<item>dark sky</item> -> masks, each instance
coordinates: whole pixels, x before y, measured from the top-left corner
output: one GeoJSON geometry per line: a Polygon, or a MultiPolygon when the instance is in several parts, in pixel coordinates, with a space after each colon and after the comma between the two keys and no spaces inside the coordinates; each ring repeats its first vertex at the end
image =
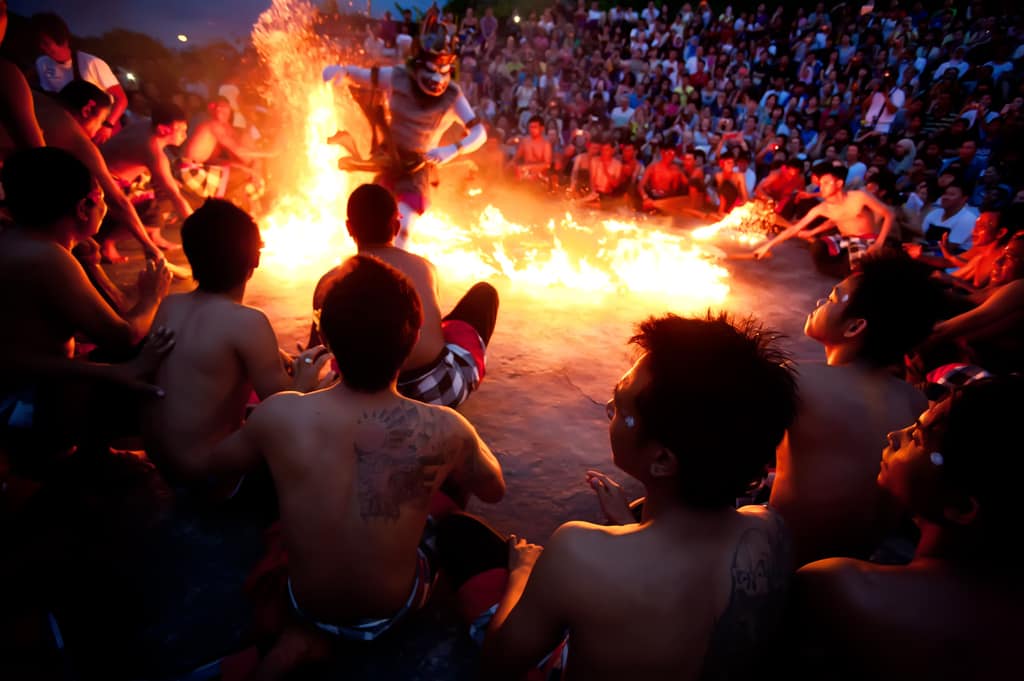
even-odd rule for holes
{"type": "MultiPolygon", "coordinates": [[[[9,10],[21,14],[28,15],[41,11],[53,11],[61,15],[75,34],[86,36],[100,34],[114,27],[126,28],[150,34],[169,45],[176,44],[177,34],[186,34],[191,40],[201,42],[219,38],[231,40],[248,36],[252,25],[263,10],[270,6],[272,0],[9,0],[9,10]]],[[[373,0],[373,13],[378,16],[386,9],[393,9],[393,0],[373,0]]],[[[406,0],[402,6],[429,6],[429,0],[406,0]]],[[[365,8],[365,0],[351,0],[360,9],[365,8]]],[[[350,0],[337,0],[338,7],[344,8],[350,0]]]]}

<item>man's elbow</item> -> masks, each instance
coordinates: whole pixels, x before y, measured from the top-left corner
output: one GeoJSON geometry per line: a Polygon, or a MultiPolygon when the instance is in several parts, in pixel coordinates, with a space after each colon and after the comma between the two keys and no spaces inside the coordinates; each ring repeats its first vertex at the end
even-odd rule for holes
{"type": "Polygon", "coordinates": [[[500,502],[503,498],[506,492],[506,484],[503,476],[500,470],[492,473],[485,478],[478,481],[474,487],[473,494],[478,498],[485,503],[494,504],[500,502]]]}

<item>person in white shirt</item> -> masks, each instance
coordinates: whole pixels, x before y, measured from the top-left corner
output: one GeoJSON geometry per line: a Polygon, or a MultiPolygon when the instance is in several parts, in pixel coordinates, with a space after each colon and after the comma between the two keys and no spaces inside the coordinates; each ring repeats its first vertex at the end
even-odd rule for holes
{"type": "Polygon", "coordinates": [[[933,210],[926,215],[922,223],[922,231],[926,239],[933,241],[941,238],[939,231],[949,230],[947,239],[948,243],[966,251],[971,245],[971,236],[979,213],[967,204],[968,195],[960,184],[954,182],[947,187],[939,202],[941,206],[933,210]]]}
{"type": "Polygon", "coordinates": [[[951,68],[957,71],[958,74],[957,79],[961,78],[967,72],[969,65],[964,59],[964,52],[963,48],[957,48],[950,59],[937,67],[933,75],[933,80],[936,81],[941,78],[943,74],[946,70],[951,68]]]}
{"type": "Polygon", "coordinates": [[[127,95],[108,64],[94,55],[72,49],[70,45],[70,32],[65,22],[55,13],[38,13],[31,18],[32,27],[37,37],[39,50],[43,53],[36,61],[35,65],[41,89],[48,92],[57,93],[73,80],[86,80],[112,96],[114,103],[106,120],[93,139],[98,145],[107,141],[117,129],[128,104],[127,95]]]}
{"type": "Polygon", "coordinates": [[[624,96],[617,99],[618,105],[611,111],[610,115],[611,125],[613,129],[620,128],[627,128],[632,120],[635,113],[634,109],[629,107],[629,98],[624,96]]]}
{"type": "Polygon", "coordinates": [[[655,6],[655,2],[649,2],[646,8],[641,13],[641,17],[650,24],[653,24],[656,19],[660,16],[660,11],[655,6]]]}
{"type": "Polygon", "coordinates": [[[863,182],[868,166],[859,160],[859,147],[855,144],[849,144],[846,148],[846,162],[848,166],[848,170],[846,180],[844,184],[848,189],[859,189],[863,186],[863,182]]]}
{"type": "Polygon", "coordinates": [[[895,84],[891,71],[886,71],[885,75],[881,81],[876,80],[869,84],[869,95],[866,99],[863,106],[865,113],[861,132],[871,131],[887,135],[898,112],[903,108],[906,98],[905,94],[899,86],[895,84]]]}

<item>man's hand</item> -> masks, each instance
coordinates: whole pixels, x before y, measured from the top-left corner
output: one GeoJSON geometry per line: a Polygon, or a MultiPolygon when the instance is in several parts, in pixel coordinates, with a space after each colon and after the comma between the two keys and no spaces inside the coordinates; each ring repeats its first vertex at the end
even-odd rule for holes
{"type": "Polygon", "coordinates": [[[442,165],[448,162],[458,154],[458,148],[454,145],[446,145],[429,151],[424,155],[427,161],[436,165],[442,165]]]}
{"type": "Polygon", "coordinates": [[[89,238],[76,244],[73,253],[80,262],[84,265],[100,266],[102,259],[99,245],[94,238],[89,238]]]}
{"type": "Polygon", "coordinates": [[[921,244],[915,243],[904,243],[903,246],[904,250],[911,258],[916,259],[920,258],[922,253],[923,248],[921,244]]]}
{"type": "Polygon", "coordinates": [[[302,352],[293,360],[294,389],[299,392],[305,393],[325,387],[331,383],[336,377],[332,371],[321,381],[320,375],[323,368],[332,357],[331,353],[322,345],[317,345],[302,352]]]}
{"type": "Polygon", "coordinates": [[[138,356],[131,361],[113,366],[113,383],[126,389],[159,398],[165,397],[163,389],[149,382],[153,374],[173,348],[175,343],[173,331],[165,327],[159,327],[151,332],[147,337],[138,356]]]}
{"type": "Polygon", "coordinates": [[[147,259],[145,267],[138,275],[137,284],[140,298],[153,301],[160,301],[168,294],[173,276],[166,266],[166,260],[162,258],[158,260],[147,259]]]}
{"type": "Polygon", "coordinates": [[[629,502],[621,486],[611,478],[596,470],[588,470],[586,477],[588,485],[595,491],[601,508],[604,513],[609,524],[616,525],[623,525],[632,524],[637,521],[629,507],[629,502]]]}
{"type": "Polygon", "coordinates": [[[755,260],[759,260],[766,259],[772,256],[771,248],[766,244],[759,247],[753,251],[753,256],[755,260]]]}
{"type": "Polygon", "coordinates": [[[510,571],[514,571],[521,569],[531,570],[543,551],[543,546],[530,543],[514,534],[510,534],[508,539],[509,555],[509,562],[508,566],[510,571]]]}
{"type": "Polygon", "coordinates": [[[108,141],[113,136],[113,128],[103,125],[93,137],[93,142],[97,145],[101,145],[108,141]]]}

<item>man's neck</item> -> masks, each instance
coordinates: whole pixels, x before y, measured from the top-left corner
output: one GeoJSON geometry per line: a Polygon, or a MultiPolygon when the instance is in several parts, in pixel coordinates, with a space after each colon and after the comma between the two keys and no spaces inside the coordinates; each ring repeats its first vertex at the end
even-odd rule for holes
{"type": "Polygon", "coordinates": [[[674,485],[670,486],[647,485],[641,522],[648,522],[654,520],[663,521],[667,520],[687,523],[704,519],[711,515],[720,513],[720,509],[699,509],[688,506],[680,501],[674,485]]]}
{"type": "Polygon", "coordinates": [[[956,562],[985,562],[985,552],[968,528],[958,526],[946,527],[917,517],[916,521],[921,532],[921,536],[913,560],[926,559],[950,560],[956,562]]]}
{"type": "Polygon", "coordinates": [[[875,370],[876,368],[858,356],[860,349],[859,344],[836,344],[836,345],[825,345],[826,363],[830,366],[854,366],[866,370],[875,370]]]}
{"type": "Polygon", "coordinates": [[[954,209],[956,210],[948,211],[944,209],[942,215],[944,220],[948,220],[960,212],[963,208],[963,206],[959,206],[954,209]]]}
{"type": "Polygon", "coordinates": [[[219,292],[204,291],[202,288],[196,289],[196,292],[208,296],[217,296],[225,298],[236,303],[241,304],[244,297],[247,282],[243,282],[243,283],[230,290],[219,292]]]}
{"type": "Polygon", "coordinates": [[[372,253],[376,251],[388,251],[395,250],[394,241],[385,243],[371,244],[358,245],[357,250],[359,254],[368,253],[372,253]]]}

